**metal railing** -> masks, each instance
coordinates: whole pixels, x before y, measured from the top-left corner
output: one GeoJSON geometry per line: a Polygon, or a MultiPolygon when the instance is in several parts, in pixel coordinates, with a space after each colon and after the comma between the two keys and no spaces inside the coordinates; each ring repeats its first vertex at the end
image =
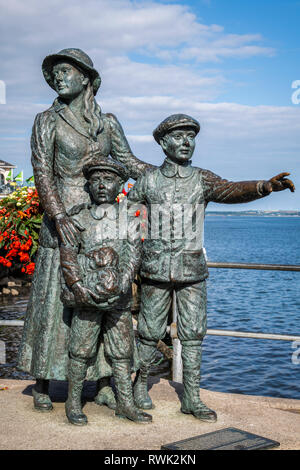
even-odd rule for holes
{"type": "MultiPolygon", "coordinates": [[[[181,353],[182,349],[180,341],[177,336],[177,328],[176,324],[177,314],[176,302],[174,293],[173,300],[173,323],[169,329],[172,340],[173,346],[172,379],[176,382],[182,383],[182,364],[181,353]]],[[[210,268],[233,269],[247,269],[264,270],[287,271],[295,271],[300,272],[300,265],[289,265],[246,263],[213,262],[208,261],[206,265],[210,268]]],[[[239,331],[207,329],[206,335],[212,335],[230,337],[235,337],[261,339],[291,341],[300,341],[300,336],[296,335],[288,335],[265,333],[245,332],[239,331]]]]}
{"type": "MultiPolygon", "coordinates": [[[[181,351],[182,349],[180,341],[177,336],[177,312],[175,294],[173,295],[173,323],[166,329],[172,338],[173,348],[172,377],[174,381],[182,383],[182,370],[181,351]]],[[[208,329],[206,334],[209,335],[246,338],[291,341],[300,341],[300,335],[290,335],[266,333],[248,332],[216,329],[208,329]]],[[[247,269],[264,270],[287,271],[300,272],[300,265],[263,264],[249,263],[239,263],[217,262],[207,262],[207,266],[210,268],[233,269],[247,269]]],[[[23,326],[25,321],[19,320],[0,320],[0,326],[23,326]]]]}
{"type": "Polygon", "coordinates": [[[296,271],[300,272],[300,265],[291,265],[271,264],[267,264],[245,263],[238,263],[218,262],[207,262],[207,266],[210,268],[216,268],[239,269],[244,269],[265,270],[288,271],[296,271]]]}

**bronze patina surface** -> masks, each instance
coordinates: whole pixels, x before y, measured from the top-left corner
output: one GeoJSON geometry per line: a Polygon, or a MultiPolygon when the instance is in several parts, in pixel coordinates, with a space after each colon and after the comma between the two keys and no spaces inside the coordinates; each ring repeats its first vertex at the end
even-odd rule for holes
{"type": "MultiPolygon", "coordinates": [[[[84,171],[88,178],[88,186],[91,196],[91,204],[81,204],[70,209],[71,220],[79,226],[84,227],[80,234],[80,242],[78,246],[73,246],[69,243],[60,245],[61,263],[63,275],[66,282],[66,290],[73,294],[74,309],[71,327],[69,350],[70,357],[68,369],[69,393],[66,405],[66,415],[72,424],[82,425],[87,423],[87,418],[81,408],[81,393],[89,364],[97,359],[98,342],[101,334],[104,340],[105,354],[112,367],[117,393],[116,415],[140,422],[149,422],[152,418],[134,405],[131,378],[131,367],[134,359],[135,343],[130,307],[131,293],[131,285],[140,263],[141,249],[141,240],[134,220],[127,226],[126,237],[122,238],[122,208],[116,201],[117,195],[121,192],[124,182],[122,175],[124,169],[122,165],[110,161],[109,157],[103,160],[103,168],[99,159],[88,165],[88,171],[84,171]]],[[[69,305],[70,297],[63,294],[62,299],[69,305]]]]}
{"type": "Polygon", "coordinates": [[[210,171],[192,166],[190,161],[195,147],[195,138],[200,130],[200,124],[191,116],[178,114],[167,117],[154,131],[154,138],[161,146],[167,157],[159,168],[150,170],[139,178],[129,195],[128,201],[132,205],[145,205],[148,213],[148,235],[143,244],[142,262],[140,272],[142,278],[141,297],[141,309],[138,322],[140,369],[138,373],[134,389],[136,403],[143,409],[151,409],[153,405],[147,391],[147,378],[150,367],[154,359],[157,342],[165,337],[169,312],[174,291],[178,310],[177,328],[182,347],[183,377],[184,392],[181,407],[183,413],[192,414],[203,421],[215,421],[217,417],[216,413],[208,408],[199,398],[199,389],[202,342],[206,332],[206,280],[208,272],[203,243],[204,213],[209,201],[228,204],[249,202],[267,196],[273,191],[279,191],[287,189],[294,191],[294,184],[286,177],[289,173],[282,173],[268,180],[232,182],[218,176],[210,171]]]}
{"type": "MultiPolygon", "coordinates": [[[[69,243],[75,246],[80,240],[81,227],[68,214],[68,210],[78,203],[88,203],[90,199],[82,170],[84,166],[96,158],[111,156],[116,160],[124,164],[129,176],[135,179],[152,166],[137,159],[132,152],[119,122],[113,114],[103,114],[95,99],[101,80],[90,58],[82,50],[70,48],[47,57],[43,64],[43,72],[48,84],[59,94],[52,106],[47,110],[37,115],[33,126],[31,142],[34,177],[40,200],[45,212],[41,229],[34,278],[27,310],[22,343],[19,352],[18,364],[19,368],[37,378],[34,398],[36,407],[42,410],[48,410],[52,407],[48,394],[48,379],[67,380],[68,352],[72,310],[62,304],[61,297],[59,243],[69,243]]],[[[88,370],[87,377],[93,380],[111,375],[111,371],[104,367],[100,370],[91,365],[88,370]]],[[[100,347],[99,354],[103,354],[100,347]]]]}

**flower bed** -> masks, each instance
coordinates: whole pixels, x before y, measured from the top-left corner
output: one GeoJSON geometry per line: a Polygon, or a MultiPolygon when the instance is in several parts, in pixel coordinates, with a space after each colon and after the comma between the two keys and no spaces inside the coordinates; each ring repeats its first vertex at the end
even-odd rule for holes
{"type": "MultiPolygon", "coordinates": [[[[34,187],[20,187],[6,197],[0,200],[0,278],[11,274],[17,277],[29,275],[33,274],[35,266],[34,257],[38,247],[38,241],[42,218],[42,210],[37,192],[34,187]]],[[[133,185],[128,183],[127,192],[124,188],[122,193],[118,195],[117,200],[119,202],[126,196],[133,185]]],[[[140,211],[137,211],[136,216],[140,216],[140,211]]]]}
{"type": "Polygon", "coordinates": [[[36,189],[33,187],[22,187],[17,189],[6,197],[0,200],[0,266],[7,268],[5,272],[16,273],[20,272],[24,274],[32,275],[35,267],[34,256],[38,247],[38,242],[39,232],[42,220],[42,211],[36,189]]]}

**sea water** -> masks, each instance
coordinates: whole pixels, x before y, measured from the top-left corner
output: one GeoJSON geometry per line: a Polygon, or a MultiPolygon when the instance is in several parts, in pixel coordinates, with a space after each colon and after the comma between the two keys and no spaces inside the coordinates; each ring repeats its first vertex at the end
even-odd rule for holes
{"type": "MultiPolygon", "coordinates": [[[[208,281],[208,328],[254,332],[300,335],[300,272],[267,271],[227,269],[211,269],[208,281]]],[[[300,342],[210,336],[206,335],[203,345],[203,354],[201,387],[218,391],[300,399],[300,342]]],[[[300,217],[275,217],[235,216],[231,217],[207,216],[205,223],[205,245],[209,261],[278,264],[300,264],[300,217]]]]}
{"type": "MultiPolygon", "coordinates": [[[[211,269],[208,281],[208,328],[254,332],[300,335],[300,272],[292,272],[222,269],[211,269]]],[[[206,335],[203,345],[201,387],[215,391],[300,399],[300,343],[286,341],[223,337],[206,335]]],[[[207,216],[205,222],[205,245],[209,261],[278,264],[300,264],[300,217],[207,216]]],[[[17,346],[20,341],[22,328],[4,327],[2,333],[6,340],[7,365],[0,365],[0,377],[29,378],[29,376],[16,370],[15,363],[17,346]]],[[[22,319],[25,314],[27,299],[15,298],[0,306],[0,319],[22,319]]],[[[166,377],[171,373],[164,367],[154,369],[153,372],[166,377]]]]}

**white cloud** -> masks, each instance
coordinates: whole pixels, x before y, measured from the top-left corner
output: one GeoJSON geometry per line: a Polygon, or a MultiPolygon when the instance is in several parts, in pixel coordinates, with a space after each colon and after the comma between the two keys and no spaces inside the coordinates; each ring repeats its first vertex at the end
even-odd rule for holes
{"type": "Polygon", "coordinates": [[[134,63],[128,58],[116,56],[106,60],[102,75],[103,85],[98,96],[102,99],[111,96],[132,96],[132,97],[161,95],[172,96],[193,96],[199,100],[211,100],[216,98],[226,82],[222,74],[215,71],[211,73],[199,72],[191,67],[172,65],[162,65],[139,63],[134,63]]]}
{"type": "MultiPolygon", "coordinates": [[[[162,153],[152,136],[153,129],[170,114],[183,112],[194,116],[201,123],[201,130],[197,140],[197,149],[194,160],[197,165],[209,167],[214,171],[236,179],[248,177],[254,178],[258,176],[259,169],[270,173],[287,169],[293,171],[300,184],[300,160],[299,156],[300,138],[300,107],[256,106],[248,106],[231,103],[205,103],[193,100],[192,97],[179,98],[159,96],[127,97],[114,97],[100,101],[104,112],[114,112],[118,117],[132,146],[133,151],[139,154],[140,158],[157,163],[161,161],[162,153]]],[[[9,151],[14,147],[13,162],[24,165],[24,149],[26,149],[27,167],[30,172],[29,138],[32,123],[36,113],[47,107],[40,104],[33,107],[29,104],[9,107],[0,106],[0,118],[3,123],[5,114],[5,127],[1,129],[1,158],[10,160],[7,156],[9,151]]],[[[260,177],[267,177],[266,173],[260,177]]]]}
{"type": "MultiPolygon", "coordinates": [[[[154,140],[152,136],[153,129],[165,118],[171,114],[181,112],[189,114],[198,119],[201,125],[201,130],[197,138],[196,148],[193,160],[193,165],[210,169],[223,177],[237,181],[247,179],[267,179],[283,171],[291,172],[291,176],[296,186],[300,188],[300,107],[256,106],[248,106],[231,103],[207,103],[195,102],[190,99],[180,99],[156,96],[157,97],[124,98],[123,102],[119,104],[118,116],[124,126],[131,145],[136,155],[155,164],[160,164],[164,157],[160,147],[154,140]],[[135,131],[141,132],[139,136],[130,134],[135,131]]],[[[271,209],[282,208],[299,209],[299,200],[298,196],[287,191],[273,195],[266,200],[251,204],[252,208],[267,208],[271,209]]],[[[103,109],[108,110],[118,104],[112,101],[103,103],[103,109]]],[[[240,210],[245,206],[239,206],[240,210]]]]}
{"type": "Polygon", "coordinates": [[[178,52],[178,58],[185,60],[189,60],[194,59],[198,62],[219,62],[223,59],[231,57],[238,58],[246,58],[250,57],[263,55],[268,56],[273,56],[275,53],[274,49],[254,45],[250,46],[226,47],[221,45],[219,46],[213,43],[208,50],[205,46],[201,47],[197,47],[185,48],[178,52]]]}
{"type": "Polygon", "coordinates": [[[151,135],[133,135],[127,134],[127,138],[129,142],[146,143],[152,143],[153,139],[153,136],[151,135]]]}
{"type": "MultiPolygon", "coordinates": [[[[128,58],[131,53],[143,55],[145,61],[149,60],[149,73],[151,69],[151,59],[156,57],[176,63],[180,61],[218,61],[228,57],[246,57],[260,55],[270,55],[273,50],[260,44],[263,38],[258,34],[236,35],[225,32],[221,25],[207,25],[199,22],[187,6],[176,4],[163,5],[154,1],[106,0],[67,0],[63,2],[56,0],[29,0],[25,3],[21,0],[8,1],[0,0],[1,9],[0,26],[4,40],[0,45],[0,51],[2,62],[2,78],[10,86],[23,85],[23,95],[36,96],[36,92],[43,93],[43,88],[38,84],[41,60],[48,54],[66,47],[80,47],[91,55],[97,67],[102,70],[116,58],[127,58],[129,66],[137,67],[137,62],[128,58]]],[[[118,76],[118,68],[124,65],[115,63],[115,75],[118,76]]],[[[20,90],[16,89],[16,97],[20,97],[20,90]]]]}
{"type": "Polygon", "coordinates": [[[279,135],[281,140],[280,147],[287,144],[282,140],[282,136],[286,136],[292,142],[300,138],[300,107],[258,106],[249,106],[232,103],[207,103],[196,100],[191,96],[182,97],[166,96],[156,96],[124,97],[120,99],[116,97],[106,98],[101,101],[103,111],[108,112],[112,109],[117,110],[117,115],[131,125],[137,122],[143,136],[147,130],[147,126],[151,123],[153,128],[163,119],[170,114],[181,113],[191,114],[200,121],[206,133],[224,137],[235,140],[247,138],[251,140],[252,136],[263,139],[270,137],[277,141],[279,135]],[[295,134],[299,132],[299,137],[295,134]]]}
{"type": "Polygon", "coordinates": [[[152,131],[167,115],[179,112],[191,114],[200,121],[202,128],[198,139],[194,161],[196,165],[207,167],[227,177],[239,178],[272,176],[273,172],[287,168],[299,174],[298,151],[300,140],[300,107],[247,106],[231,103],[212,103],[226,90],[227,82],[221,65],[230,58],[239,59],[261,56],[270,57],[276,52],[268,45],[261,34],[232,34],[221,25],[205,24],[186,6],[169,1],[164,4],[153,1],[107,0],[42,0],[9,0],[0,0],[0,28],[3,38],[0,44],[1,69],[0,79],[6,81],[7,105],[0,105],[0,158],[15,163],[26,172],[27,176],[31,176],[29,139],[34,116],[49,106],[55,95],[44,80],[41,71],[41,62],[46,55],[67,47],[80,47],[91,56],[102,77],[102,85],[97,97],[104,112],[114,112],[120,120],[134,151],[140,158],[157,163],[163,158],[161,150],[152,137],[152,131]],[[209,69],[212,63],[218,63],[218,69],[209,69]]]}

